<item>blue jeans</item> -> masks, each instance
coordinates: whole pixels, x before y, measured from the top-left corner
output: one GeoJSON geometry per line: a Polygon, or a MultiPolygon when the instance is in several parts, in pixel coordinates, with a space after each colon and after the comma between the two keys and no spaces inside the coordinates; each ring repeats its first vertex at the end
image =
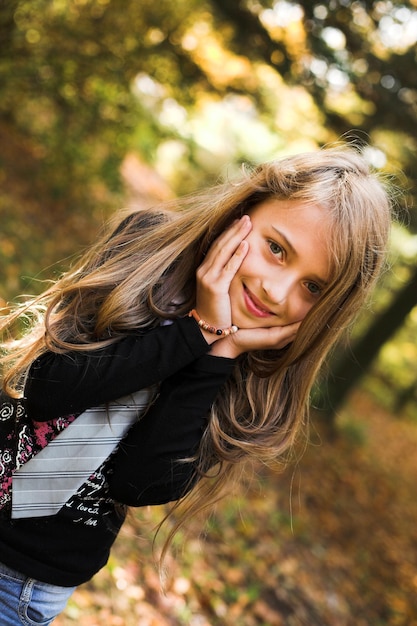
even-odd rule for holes
{"type": "Polygon", "coordinates": [[[0,620],[1,626],[47,626],[63,611],[69,598],[74,591],[74,587],[62,587],[44,583],[28,577],[0,563],[0,620]]]}

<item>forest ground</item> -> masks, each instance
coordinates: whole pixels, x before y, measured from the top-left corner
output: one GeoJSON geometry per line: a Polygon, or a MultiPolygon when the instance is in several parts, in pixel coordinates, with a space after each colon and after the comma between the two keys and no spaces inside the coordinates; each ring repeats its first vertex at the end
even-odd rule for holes
{"type": "Polygon", "coordinates": [[[365,394],[357,392],[338,420],[338,436],[329,437],[319,419],[314,420],[310,444],[300,460],[278,475],[262,468],[258,480],[221,504],[202,534],[197,522],[191,523],[175,557],[168,557],[165,590],[161,592],[160,580],[152,555],[152,527],[161,519],[163,507],[139,510],[131,515],[117,541],[108,564],[93,580],[79,588],[72,597],[64,614],[54,622],[55,626],[288,626],[417,626],[417,500],[416,495],[417,461],[417,424],[394,417],[375,405],[365,394]]]}

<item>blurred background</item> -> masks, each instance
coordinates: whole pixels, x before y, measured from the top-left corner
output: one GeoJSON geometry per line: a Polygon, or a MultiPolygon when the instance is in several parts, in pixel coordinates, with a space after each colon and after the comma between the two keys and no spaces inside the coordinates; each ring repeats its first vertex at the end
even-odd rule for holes
{"type": "Polygon", "coordinates": [[[152,562],[152,527],[164,510],[140,511],[133,515],[119,539],[108,567],[75,594],[59,624],[171,625],[314,626],[411,626],[417,624],[416,444],[417,440],[417,218],[415,198],[417,191],[417,0],[332,0],[328,3],[257,0],[2,0],[0,4],[0,295],[3,305],[23,293],[36,293],[93,240],[105,220],[120,206],[147,204],[188,192],[236,172],[243,163],[256,163],[299,151],[310,150],[342,138],[365,146],[366,158],[394,185],[399,219],[393,230],[390,266],[371,304],[355,328],[348,348],[339,347],[329,365],[329,380],[318,387],[314,400],[312,444],[300,459],[280,477],[258,468],[258,479],[221,505],[200,537],[200,525],[191,523],[190,534],[169,566],[165,595],[160,596],[158,577],[152,562]]]}

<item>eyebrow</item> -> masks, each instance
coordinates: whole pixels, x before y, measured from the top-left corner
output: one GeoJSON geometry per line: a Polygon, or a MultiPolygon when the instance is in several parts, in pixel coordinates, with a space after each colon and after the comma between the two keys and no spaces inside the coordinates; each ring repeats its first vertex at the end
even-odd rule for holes
{"type": "MultiPolygon", "coordinates": [[[[273,225],[272,223],[271,225],[272,229],[280,236],[284,243],[286,247],[293,255],[297,255],[297,252],[292,244],[288,239],[284,233],[273,225]]],[[[315,275],[312,275],[312,279],[320,284],[323,288],[328,286],[329,282],[315,275]]]]}
{"type": "Polygon", "coordinates": [[[285,234],[273,225],[271,224],[272,229],[281,237],[284,242],[286,247],[290,250],[292,254],[296,255],[297,253],[295,249],[291,243],[287,238],[285,234]]]}

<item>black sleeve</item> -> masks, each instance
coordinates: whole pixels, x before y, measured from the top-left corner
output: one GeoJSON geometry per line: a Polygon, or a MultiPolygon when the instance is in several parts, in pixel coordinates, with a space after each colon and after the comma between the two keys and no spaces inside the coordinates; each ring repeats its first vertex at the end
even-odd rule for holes
{"type": "Polygon", "coordinates": [[[232,372],[235,360],[205,355],[178,373],[166,379],[162,385],[158,399],[145,416],[132,427],[114,455],[114,472],[110,479],[110,494],[116,501],[132,506],[139,506],[159,504],[175,500],[182,496],[195,478],[195,468],[193,463],[182,463],[178,461],[191,455],[196,451],[207,423],[207,414],[217,394],[232,372]]]}
{"type": "Polygon", "coordinates": [[[107,347],[95,351],[81,352],[72,351],[64,354],[46,353],[35,361],[30,370],[24,393],[27,400],[27,409],[30,419],[44,421],[82,411],[129,394],[163,380],[181,369],[207,352],[209,347],[194,320],[187,317],[177,320],[169,325],[157,327],[142,334],[130,335],[107,347]]]}

